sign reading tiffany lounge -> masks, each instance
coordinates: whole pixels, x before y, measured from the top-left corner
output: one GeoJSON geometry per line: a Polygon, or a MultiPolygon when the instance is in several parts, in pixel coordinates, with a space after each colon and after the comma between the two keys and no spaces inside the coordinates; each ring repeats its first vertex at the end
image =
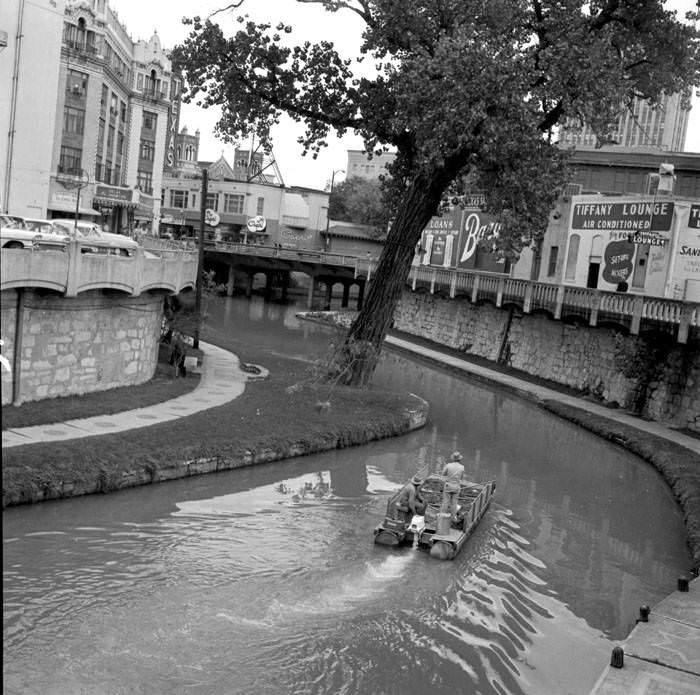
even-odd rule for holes
{"type": "Polygon", "coordinates": [[[646,201],[640,200],[621,202],[587,202],[574,204],[571,228],[575,230],[614,231],[633,233],[656,231],[670,231],[675,203],[668,201],[646,201]]]}

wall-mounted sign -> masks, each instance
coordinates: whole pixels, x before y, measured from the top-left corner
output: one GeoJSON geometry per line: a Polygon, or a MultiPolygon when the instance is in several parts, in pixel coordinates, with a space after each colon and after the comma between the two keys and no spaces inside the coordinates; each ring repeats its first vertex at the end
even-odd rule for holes
{"type": "Polygon", "coordinates": [[[220,217],[218,213],[210,208],[205,209],[205,223],[210,226],[214,227],[218,225],[220,221],[220,217]]]}
{"type": "MultiPolygon", "coordinates": [[[[574,203],[571,229],[578,230],[605,231],[618,231],[632,233],[641,232],[670,231],[674,209],[674,203],[669,201],[659,201],[632,200],[624,202],[596,202],[574,203]]],[[[651,243],[647,241],[641,241],[637,243],[651,243]]]]}
{"type": "Polygon", "coordinates": [[[112,201],[117,203],[124,202],[134,202],[134,192],[132,189],[102,185],[96,185],[95,198],[99,198],[105,201],[112,201]]]}
{"type": "Polygon", "coordinates": [[[246,225],[249,231],[254,232],[259,232],[263,231],[266,227],[266,218],[261,215],[256,216],[248,219],[246,225]]]}
{"type": "Polygon", "coordinates": [[[688,226],[689,228],[700,229],[700,205],[696,204],[691,205],[689,215],[688,226]]]}
{"type": "Polygon", "coordinates": [[[613,241],[607,245],[604,251],[604,258],[605,264],[603,270],[603,279],[607,282],[613,284],[618,284],[627,280],[631,274],[633,269],[633,260],[636,248],[634,243],[626,241],[613,241]]]}

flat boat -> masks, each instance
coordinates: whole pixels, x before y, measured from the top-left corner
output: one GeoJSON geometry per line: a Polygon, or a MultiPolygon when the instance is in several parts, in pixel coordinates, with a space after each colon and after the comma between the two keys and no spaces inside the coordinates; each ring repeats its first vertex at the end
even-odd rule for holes
{"type": "Polygon", "coordinates": [[[423,550],[429,550],[431,557],[445,560],[452,559],[458,554],[486,511],[495,492],[496,482],[492,481],[481,483],[462,481],[458,498],[458,510],[453,516],[440,512],[446,478],[438,474],[429,474],[417,488],[417,495],[426,504],[423,515],[413,515],[398,508],[399,490],[388,500],[385,520],[374,529],[374,539],[376,544],[392,546],[410,545],[423,550]]]}

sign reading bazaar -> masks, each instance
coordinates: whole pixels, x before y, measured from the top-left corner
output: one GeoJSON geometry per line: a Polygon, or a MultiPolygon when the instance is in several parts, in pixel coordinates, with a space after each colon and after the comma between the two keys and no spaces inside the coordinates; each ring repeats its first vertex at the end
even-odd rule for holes
{"type": "Polygon", "coordinates": [[[501,226],[493,217],[477,208],[464,210],[457,209],[438,217],[432,218],[422,233],[416,256],[416,263],[426,266],[448,268],[475,269],[493,272],[508,273],[509,264],[496,256],[488,245],[488,240],[498,236],[501,226]]]}

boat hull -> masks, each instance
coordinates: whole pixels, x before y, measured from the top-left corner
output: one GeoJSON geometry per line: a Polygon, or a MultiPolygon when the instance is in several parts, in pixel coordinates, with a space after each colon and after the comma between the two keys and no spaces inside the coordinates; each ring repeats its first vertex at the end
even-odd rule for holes
{"type": "Polygon", "coordinates": [[[376,544],[396,547],[404,545],[412,545],[419,549],[429,551],[431,557],[442,560],[452,560],[458,555],[484,515],[489,506],[495,491],[495,480],[484,483],[463,482],[460,491],[458,512],[451,517],[449,528],[442,527],[438,533],[437,515],[440,508],[444,481],[442,476],[433,475],[428,477],[418,490],[426,497],[426,507],[424,515],[412,519],[404,512],[397,510],[396,502],[398,495],[394,495],[388,502],[386,516],[383,523],[374,529],[374,539],[376,544]],[[419,530],[416,529],[416,519],[419,519],[419,530]]]}

